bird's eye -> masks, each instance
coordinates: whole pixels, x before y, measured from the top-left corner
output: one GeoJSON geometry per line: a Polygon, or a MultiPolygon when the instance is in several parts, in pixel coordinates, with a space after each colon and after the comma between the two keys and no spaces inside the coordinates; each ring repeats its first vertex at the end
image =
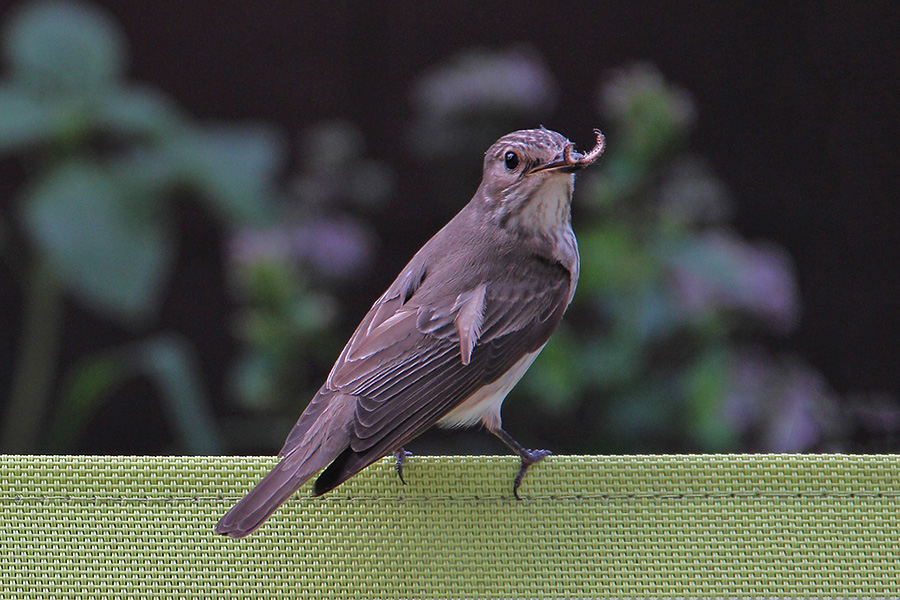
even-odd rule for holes
{"type": "Polygon", "coordinates": [[[511,171],[515,170],[519,163],[519,157],[515,152],[509,151],[504,155],[504,164],[507,170],[511,171]]]}

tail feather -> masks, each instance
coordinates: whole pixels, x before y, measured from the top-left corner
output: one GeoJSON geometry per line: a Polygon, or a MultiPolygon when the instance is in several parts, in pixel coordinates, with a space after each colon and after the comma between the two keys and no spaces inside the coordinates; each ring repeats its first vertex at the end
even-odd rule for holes
{"type": "Polygon", "coordinates": [[[307,481],[329,462],[316,461],[312,464],[291,465],[296,461],[294,456],[287,456],[229,511],[220,519],[215,528],[217,533],[234,538],[239,538],[247,536],[259,527],[307,481]]]}
{"type": "Polygon", "coordinates": [[[255,531],[285,502],[308,481],[343,452],[349,445],[347,412],[353,409],[352,397],[340,396],[332,398],[334,405],[323,411],[317,422],[308,427],[302,440],[284,455],[280,463],[274,468],[246,495],[220,519],[215,528],[216,533],[234,538],[242,538],[255,531]]]}

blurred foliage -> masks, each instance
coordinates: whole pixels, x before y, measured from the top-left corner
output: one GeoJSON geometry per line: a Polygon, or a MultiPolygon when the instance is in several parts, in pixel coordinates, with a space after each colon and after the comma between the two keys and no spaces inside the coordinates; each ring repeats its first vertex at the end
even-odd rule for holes
{"type": "Polygon", "coordinates": [[[177,446],[180,452],[191,454],[206,454],[221,451],[223,446],[213,415],[206,401],[194,353],[190,347],[182,338],[172,335],[160,335],[89,357],[71,371],[70,379],[64,387],[65,394],[49,430],[45,447],[49,452],[58,453],[72,452],[98,405],[116,388],[132,378],[148,377],[161,397],[166,415],[174,427],[177,446]]]}
{"type": "MultiPolygon", "coordinates": [[[[413,86],[412,98],[415,114],[409,133],[410,147],[421,157],[468,159],[474,154],[473,148],[487,148],[503,135],[518,128],[523,118],[536,119],[548,113],[556,103],[558,87],[539,53],[526,45],[502,51],[475,49],[464,52],[425,72],[413,86]]],[[[481,162],[476,160],[476,166],[480,172],[481,162]]]]}
{"type": "MultiPolygon", "coordinates": [[[[282,153],[280,139],[264,126],[212,126],[193,123],[160,91],[126,80],[127,51],[121,31],[105,13],[92,6],[67,1],[23,5],[6,16],[1,34],[7,74],[0,83],[0,154],[18,159],[28,176],[16,198],[16,223],[2,223],[2,232],[15,232],[29,242],[24,250],[5,235],[4,255],[22,276],[26,292],[25,321],[16,373],[0,440],[3,451],[32,452],[47,446],[38,433],[50,404],[56,349],[61,334],[62,300],[67,294],[103,318],[130,327],[146,327],[154,318],[176,250],[175,226],[168,202],[177,194],[190,194],[227,227],[270,220],[272,179],[282,153]]],[[[86,358],[57,412],[68,423],[83,419],[124,376],[149,375],[164,389],[175,427],[189,427],[180,437],[187,451],[215,453],[222,449],[213,420],[196,416],[208,412],[191,350],[182,339],[168,337],[97,358],[86,358]]],[[[53,442],[56,451],[68,450],[59,440],[76,440],[72,431],[53,442]]]]}
{"type": "Polygon", "coordinates": [[[786,358],[768,355],[757,344],[768,336],[789,331],[798,320],[799,300],[791,261],[782,249],[770,243],[748,243],[726,224],[732,211],[729,193],[704,160],[688,151],[688,139],[697,114],[689,94],[669,83],[650,65],[637,65],[612,74],[599,88],[598,104],[611,149],[600,167],[582,176],[575,210],[582,261],[581,285],[563,330],[551,343],[548,360],[537,362],[524,386],[546,411],[591,415],[592,428],[581,437],[587,451],[735,451],[747,448],[770,451],[797,451],[815,448],[833,434],[835,403],[827,389],[808,367],[785,368],[786,358]],[[744,376],[751,353],[756,374],[750,382],[744,376]],[[751,410],[762,403],[768,410],[751,410]]]}
{"type": "MultiPolygon", "coordinates": [[[[794,451],[840,447],[847,431],[836,399],[820,374],[796,357],[775,355],[764,349],[768,339],[789,332],[799,319],[799,297],[791,260],[778,245],[744,241],[727,223],[733,211],[729,191],[703,159],[689,151],[689,137],[697,116],[691,95],[666,81],[651,65],[638,65],[607,75],[599,88],[597,106],[609,148],[597,166],[579,176],[573,213],[582,260],[579,288],[564,322],[511,397],[507,418],[531,429],[530,438],[565,440],[568,452],[758,451],[794,451]]],[[[471,51],[425,73],[414,93],[419,112],[410,128],[414,151],[421,154],[434,124],[452,144],[433,144],[430,155],[480,166],[482,148],[517,124],[533,122],[535,112],[551,113],[558,86],[537,54],[518,49],[498,52],[471,51]]],[[[469,179],[440,179],[435,195],[466,198],[469,179]]]]}
{"type": "Polygon", "coordinates": [[[227,430],[242,432],[235,438],[245,451],[279,447],[292,421],[296,419],[305,401],[311,400],[345,341],[338,333],[339,297],[371,266],[375,249],[375,233],[363,217],[384,205],[394,192],[394,173],[380,161],[365,157],[363,136],[355,126],[342,120],[322,123],[303,133],[299,142],[303,154],[281,202],[284,218],[267,229],[250,227],[238,231],[231,241],[228,266],[232,288],[241,306],[236,323],[243,350],[231,374],[232,392],[245,412],[227,422],[227,430]]]}
{"type": "MultiPolygon", "coordinates": [[[[284,435],[337,356],[353,316],[342,312],[340,298],[360,289],[378,253],[371,219],[395,193],[395,173],[367,155],[362,134],[353,124],[336,120],[311,127],[300,138],[301,157],[288,183],[277,188],[273,182],[285,150],[275,132],[262,125],[223,126],[195,123],[159,90],[126,79],[127,51],[122,33],[104,12],[89,5],[59,1],[24,5],[2,18],[4,75],[0,82],[0,158],[20,164],[26,180],[16,190],[13,215],[0,217],[0,255],[19,280],[25,307],[12,388],[0,432],[0,450],[7,452],[73,451],[101,404],[130,379],[148,379],[159,394],[179,452],[208,453],[227,451],[268,451],[281,445],[284,435]],[[230,238],[225,267],[236,308],[233,332],[241,347],[227,375],[236,414],[217,421],[211,412],[195,349],[177,333],[151,331],[178,248],[173,201],[194,199],[230,238]],[[130,329],[136,341],[83,357],[56,385],[56,357],[63,333],[64,301],[70,298],[105,321],[130,329]]],[[[800,304],[791,260],[778,245],[744,240],[729,224],[733,209],[729,191],[704,159],[690,152],[690,133],[698,117],[692,98],[647,64],[604,75],[595,106],[609,147],[598,165],[579,176],[573,213],[583,262],[579,290],[562,325],[512,396],[506,416],[518,438],[545,441],[566,452],[847,450],[858,437],[897,443],[900,414],[893,399],[868,394],[839,400],[820,374],[798,357],[771,353],[766,345],[796,325],[800,304]]],[[[424,72],[411,91],[414,110],[406,136],[412,158],[426,168],[431,209],[451,215],[474,192],[486,147],[509,130],[550,122],[561,89],[539,54],[525,46],[503,51],[470,50],[424,72]]]]}
{"type": "Polygon", "coordinates": [[[461,208],[461,202],[472,196],[481,176],[484,151],[502,136],[514,130],[535,126],[553,110],[558,94],[558,86],[539,53],[528,46],[520,46],[505,50],[471,49],[425,71],[413,85],[411,92],[413,114],[405,136],[410,152],[427,167],[430,205],[446,221],[461,208]]]}

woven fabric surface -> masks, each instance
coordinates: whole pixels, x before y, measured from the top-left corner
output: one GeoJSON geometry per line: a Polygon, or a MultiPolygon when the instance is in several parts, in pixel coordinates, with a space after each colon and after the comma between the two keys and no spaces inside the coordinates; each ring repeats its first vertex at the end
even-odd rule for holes
{"type": "Polygon", "coordinates": [[[892,596],[900,593],[900,458],[892,456],[802,455],[693,455],[689,456],[553,456],[532,468],[521,487],[522,501],[513,499],[510,487],[519,462],[511,457],[410,457],[404,469],[407,485],[400,484],[390,460],[381,461],[323,498],[312,499],[304,489],[255,534],[239,542],[215,535],[212,527],[226,509],[276,462],[271,458],[2,456],[0,465],[0,598],[539,598],[698,596],[892,596]]]}

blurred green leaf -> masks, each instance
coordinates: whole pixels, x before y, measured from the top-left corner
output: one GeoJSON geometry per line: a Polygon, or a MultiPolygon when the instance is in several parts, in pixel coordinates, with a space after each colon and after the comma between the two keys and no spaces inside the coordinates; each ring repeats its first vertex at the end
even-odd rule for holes
{"type": "Polygon", "coordinates": [[[283,155],[283,142],[272,130],[262,127],[244,127],[239,128],[210,128],[187,133],[175,139],[171,147],[176,162],[182,166],[182,172],[187,181],[199,189],[210,208],[228,223],[264,223],[272,214],[270,185],[283,155]]]}
{"type": "Polygon", "coordinates": [[[64,387],[64,394],[49,429],[48,438],[48,451],[54,453],[69,453],[73,452],[87,421],[102,401],[104,401],[115,386],[120,384],[125,377],[122,365],[110,355],[104,355],[98,358],[86,361],[72,371],[69,382],[64,387]]]}
{"type": "Polygon", "coordinates": [[[602,389],[614,389],[619,386],[627,386],[634,382],[645,366],[642,347],[637,336],[630,331],[624,333],[627,326],[614,328],[609,335],[587,341],[579,348],[573,349],[573,354],[578,357],[578,373],[582,379],[591,382],[602,389]]]}
{"type": "Polygon", "coordinates": [[[256,307],[268,311],[280,311],[294,299],[299,286],[291,272],[290,266],[286,261],[275,258],[265,258],[242,264],[236,269],[235,278],[241,294],[256,307]]]}
{"type": "Polygon", "coordinates": [[[730,353],[724,344],[715,344],[706,348],[703,354],[686,369],[684,381],[687,389],[684,395],[688,402],[688,411],[686,421],[694,438],[708,451],[729,451],[737,439],[737,434],[722,414],[722,402],[730,382],[730,353]]]}
{"type": "Polygon", "coordinates": [[[332,323],[337,310],[331,297],[313,292],[300,297],[288,308],[288,320],[292,329],[301,334],[313,334],[321,332],[332,323]]]}
{"type": "Polygon", "coordinates": [[[220,454],[223,448],[221,438],[201,384],[200,372],[193,353],[188,345],[178,337],[164,335],[119,348],[87,359],[73,370],[51,429],[50,450],[56,452],[71,452],[75,446],[87,420],[118,386],[128,379],[146,375],[160,391],[183,451],[192,454],[220,454]]]}
{"type": "Polygon", "coordinates": [[[629,129],[630,135],[622,141],[627,142],[626,150],[631,151],[635,160],[654,161],[665,155],[678,140],[683,131],[681,124],[672,112],[670,101],[663,92],[655,90],[636,95],[632,108],[632,112],[627,115],[633,126],[629,129]]]}
{"type": "Polygon", "coordinates": [[[607,291],[630,292],[640,288],[654,277],[658,269],[653,258],[628,229],[618,224],[599,224],[580,234],[579,245],[582,256],[582,268],[580,280],[580,286],[588,292],[607,291]]]}
{"type": "Polygon", "coordinates": [[[9,85],[1,85],[0,90],[0,152],[6,152],[30,145],[42,142],[48,139],[53,129],[52,123],[45,107],[20,89],[9,85]]]}
{"type": "Polygon", "coordinates": [[[71,94],[82,95],[95,94],[107,87],[123,73],[126,59],[124,39],[115,25],[104,12],[90,5],[72,2],[53,1],[25,5],[7,22],[3,32],[4,51],[15,80],[31,91],[40,94],[71,94]]]}
{"type": "Polygon", "coordinates": [[[584,182],[579,181],[579,185],[589,190],[582,195],[591,206],[608,212],[614,209],[643,185],[651,173],[644,165],[634,161],[625,159],[620,155],[612,154],[604,165],[604,170],[599,173],[593,173],[586,177],[584,182]]]}
{"type": "Polygon", "coordinates": [[[162,198],[167,198],[171,192],[181,181],[180,166],[175,163],[171,154],[156,145],[144,144],[127,149],[123,149],[120,154],[109,161],[106,166],[122,184],[133,190],[140,190],[145,197],[162,198]]]}
{"type": "Polygon", "coordinates": [[[650,167],[670,153],[682,142],[696,120],[696,113],[693,100],[686,91],[669,83],[655,67],[649,64],[637,64],[621,70],[601,85],[600,92],[601,109],[616,123],[619,134],[615,146],[617,153],[623,160],[650,167]]]}
{"type": "Polygon", "coordinates": [[[578,364],[573,354],[577,346],[567,328],[561,327],[548,342],[531,368],[526,372],[522,384],[536,396],[543,407],[550,412],[564,412],[577,405],[580,379],[576,371],[578,364]]]}
{"type": "Polygon", "coordinates": [[[168,97],[157,90],[142,86],[131,86],[112,89],[100,99],[97,108],[97,120],[100,127],[114,134],[156,137],[169,132],[182,124],[182,118],[177,108],[168,97]]]}
{"type": "Polygon", "coordinates": [[[262,410],[271,409],[278,404],[279,396],[275,387],[278,382],[277,363],[269,354],[258,352],[248,352],[235,363],[230,375],[230,383],[233,387],[237,397],[244,407],[251,410],[262,410]]]}
{"type": "Polygon", "coordinates": [[[81,299],[94,308],[121,318],[133,319],[147,316],[155,307],[173,250],[168,231],[156,206],[157,199],[115,177],[109,170],[88,162],[71,161],[52,171],[40,180],[24,201],[24,224],[39,249],[56,269],[60,277],[81,299]]]}
{"type": "Polygon", "coordinates": [[[133,367],[137,372],[145,373],[151,377],[161,392],[171,419],[176,428],[182,447],[191,454],[204,455],[221,454],[223,449],[222,440],[201,384],[200,370],[193,352],[189,345],[180,339],[172,336],[159,336],[135,347],[133,367]]]}
{"type": "Polygon", "coordinates": [[[53,144],[58,148],[75,146],[71,143],[80,141],[95,127],[93,102],[87,100],[65,96],[45,97],[33,96],[20,88],[10,85],[0,85],[0,153],[18,150],[34,146],[53,144]]]}

